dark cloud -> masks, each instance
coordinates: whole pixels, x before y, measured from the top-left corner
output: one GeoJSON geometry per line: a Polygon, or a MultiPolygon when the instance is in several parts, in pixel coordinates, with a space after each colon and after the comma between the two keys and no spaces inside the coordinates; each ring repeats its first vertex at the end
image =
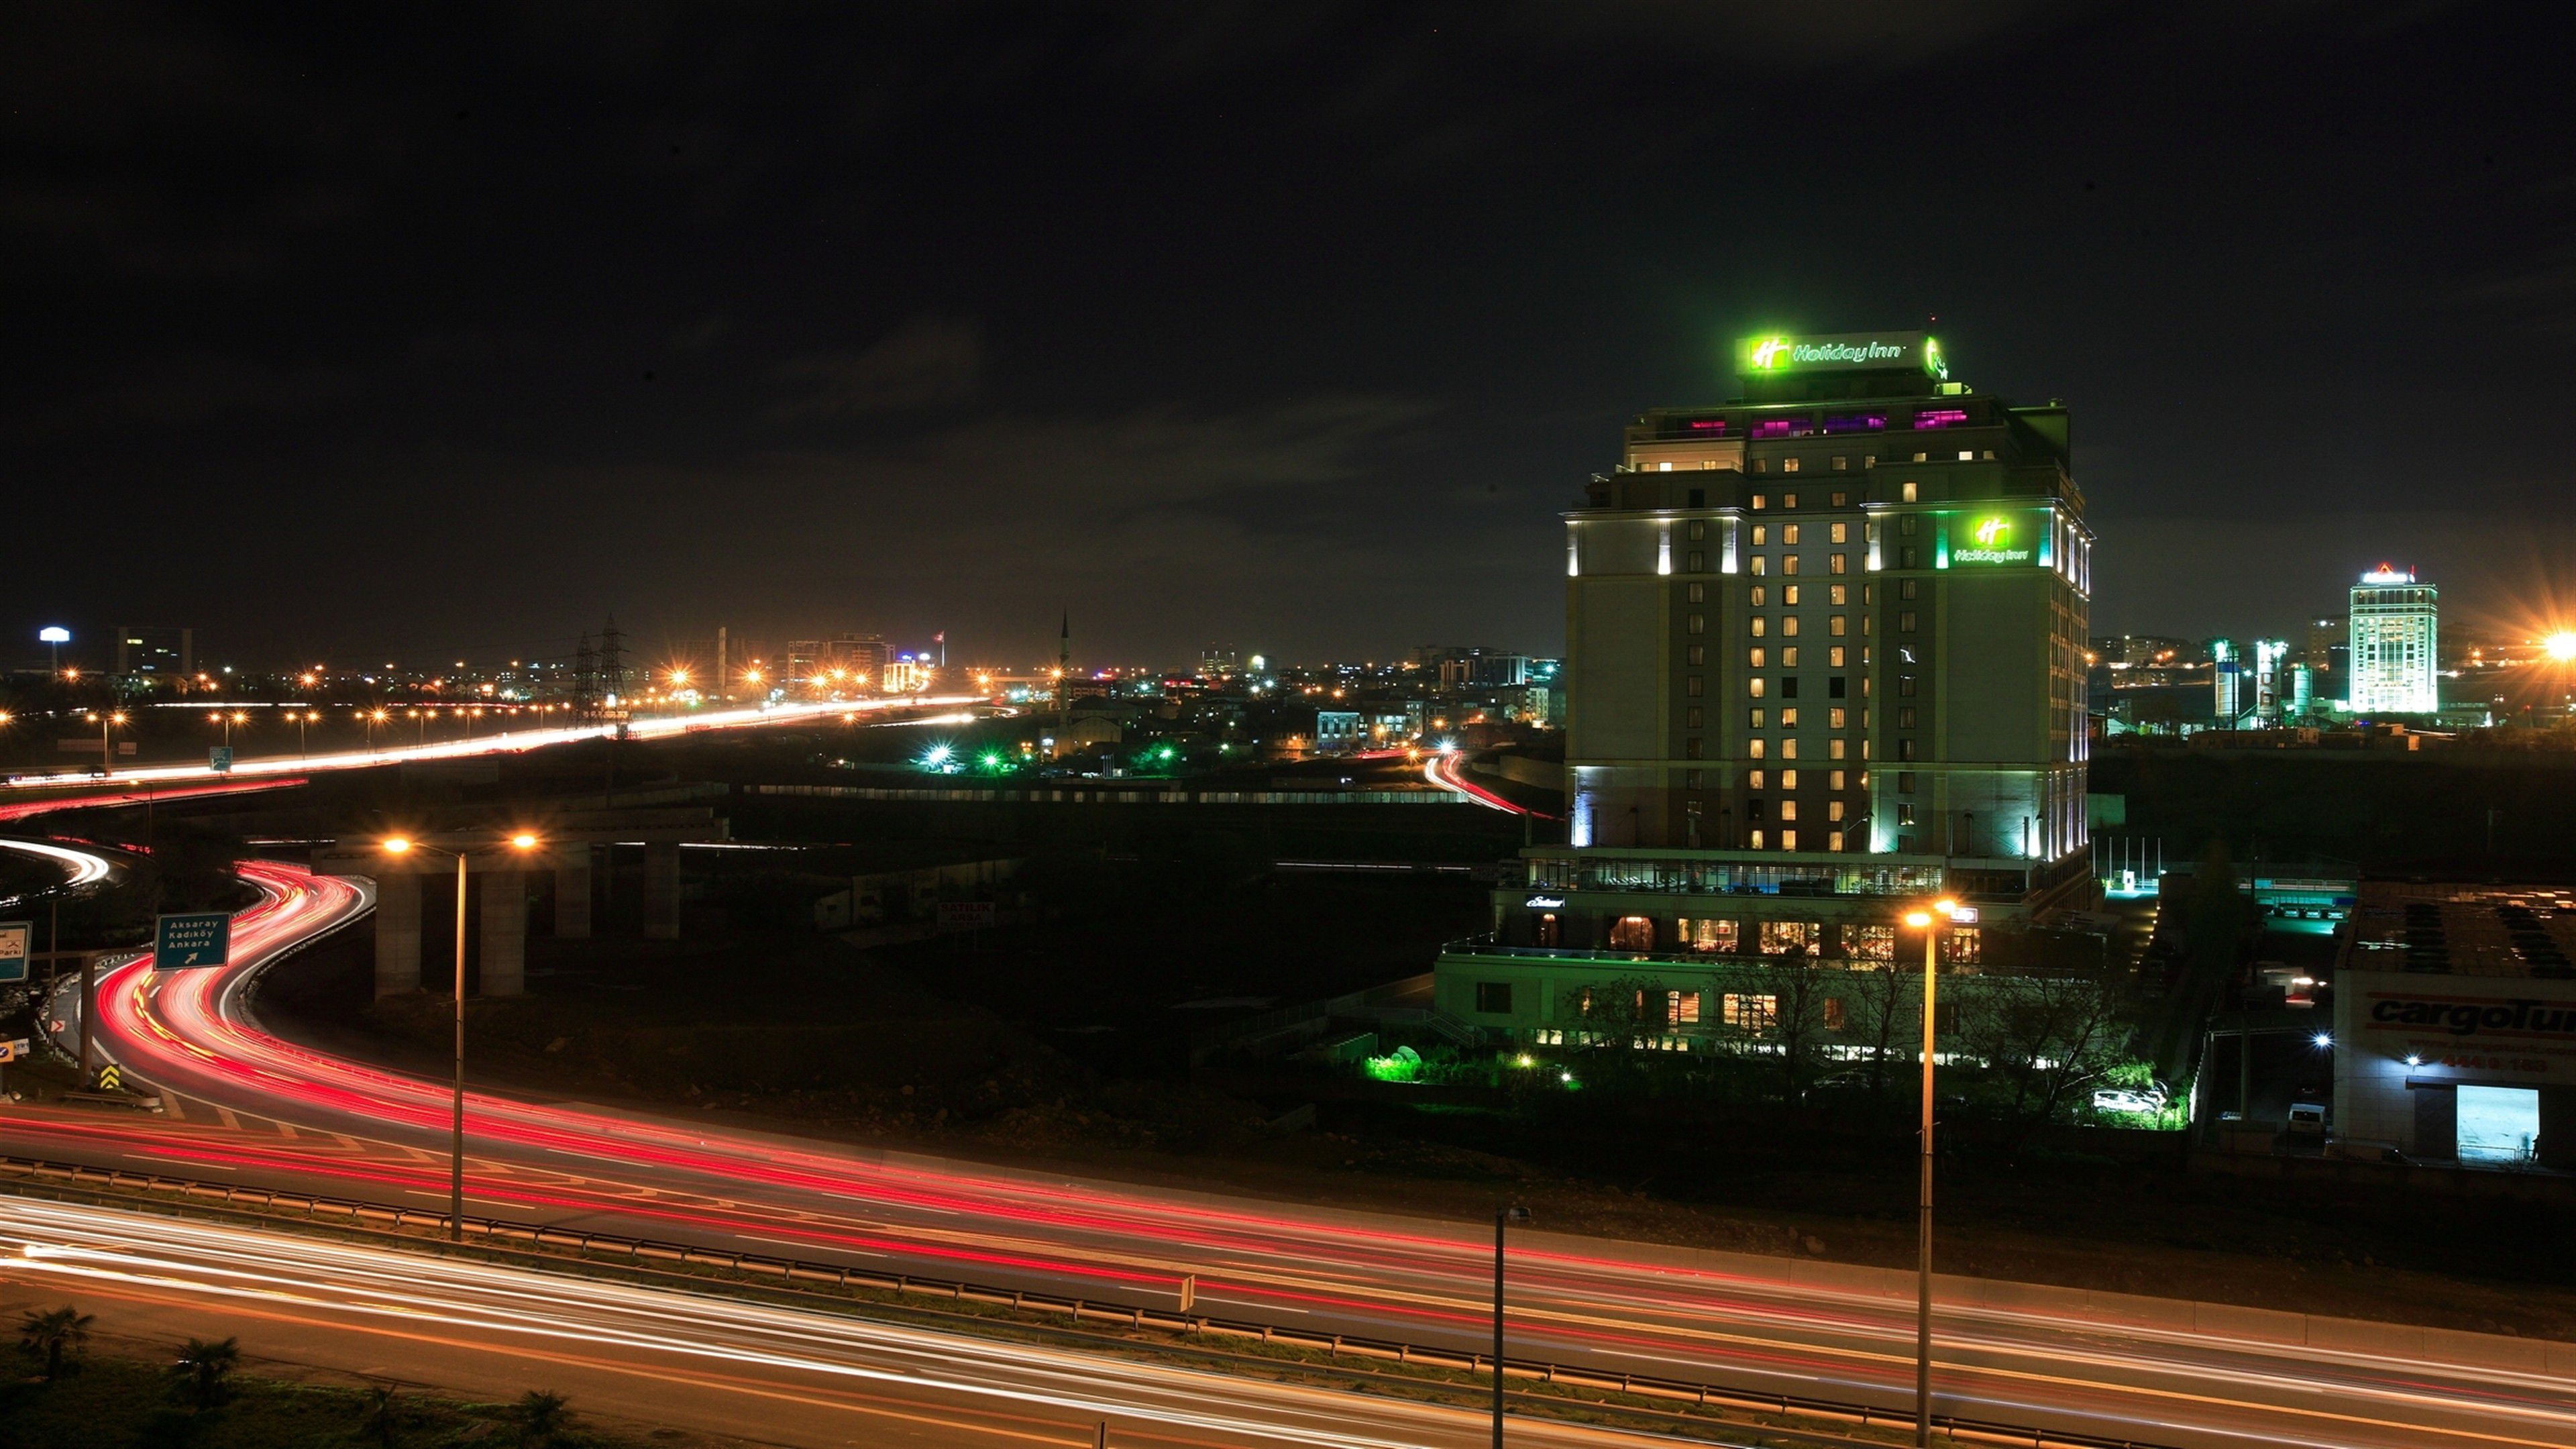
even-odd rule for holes
{"type": "Polygon", "coordinates": [[[17,528],[73,537],[111,496],[121,515],[192,548],[141,568],[63,548],[23,561],[0,630],[50,615],[168,617],[243,652],[565,636],[612,610],[641,630],[937,628],[1019,649],[1068,604],[1126,653],[1173,658],[1212,628],[1286,653],[1384,653],[1431,634],[1557,647],[1556,515],[1639,408],[1721,397],[1724,339],[1749,328],[1939,324],[1965,377],[2013,396],[2067,398],[2105,556],[2104,627],[2271,633],[2334,597],[2375,536],[2421,539],[2464,609],[2525,586],[2476,567],[2479,537],[2563,540],[2576,497],[2539,427],[2576,381],[2576,192],[2550,105],[2576,16],[2503,4],[1698,4],[1248,3],[528,6],[413,11],[97,4],[29,10],[0,54],[1,417],[17,528]],[[397,567],[437,582],[389,595],[397,567]]]}

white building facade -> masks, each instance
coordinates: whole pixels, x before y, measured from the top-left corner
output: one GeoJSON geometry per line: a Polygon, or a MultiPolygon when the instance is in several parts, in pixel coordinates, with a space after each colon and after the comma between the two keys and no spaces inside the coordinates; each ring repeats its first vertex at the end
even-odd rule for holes
{"type": "Polygon", "coordinates": [[[2350,677],[2347,709],[2358,714],[2389,713],[2431,714],[2438,711],[2438,589],[2418,580],[2413,570],[2397,570],[2386,564],[2368,573],[2350,590],[2350,677]]]}

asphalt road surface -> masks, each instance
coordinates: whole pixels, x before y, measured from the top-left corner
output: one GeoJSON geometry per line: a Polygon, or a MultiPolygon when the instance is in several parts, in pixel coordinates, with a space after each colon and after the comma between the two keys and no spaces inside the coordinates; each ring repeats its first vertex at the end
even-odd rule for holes
{"type": "MultiPolygon", "coordinates": [[[[1465,1350],[1485,1342],[1491,1293],[1491,1224],[1432,1221],[1058,1177],[479,1093],[469,1103],[469,1213],[1169,1308],[1185,1275],[1195,1276],[1200,1312],[1465,1350]]],[[[447,1199],[448,1089],[293,1045],[262,1032],[244,998],[256,971],[279,952],[357,919],[370,907],[366,885],[274,862],[244,865],[267,899],[237,921],[231,967],[156,974],[144,960],[110,971],[100,991],[99,1036],[111,1057],[174,1096],[176,1120],[19,1108],[4,1124],[8,1150],[60,1160],[433,1207],[447,1199]]],[[[2564,1376],[2166,1330],[2104,1313],[1977,1308],[1960,1301],[1936,1315],[1937,1410],[1941,1413],[2182,1446],[2567,1446],[2576,1443],[2576,1382],[2564,1376]]],[[[1513,1355],[1897,1409],[1912,1403],[1912,1303],[1773,1275],[1720,1271],[1685,1250],[1523,1233],[1511,1252],[1513,1355]]],[[[71,1038],[76,996],[51,1012],[71,1038]]]]}

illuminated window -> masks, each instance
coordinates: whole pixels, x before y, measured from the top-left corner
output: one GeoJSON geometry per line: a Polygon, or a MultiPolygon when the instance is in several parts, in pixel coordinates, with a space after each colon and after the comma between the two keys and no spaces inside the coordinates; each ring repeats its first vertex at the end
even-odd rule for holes
{"type": "Polygon", "coordinates": [[[1845,925],[1841,931],[1845,953],[1854,959],[1870,961],[1890,961],[1895,957],[1896,929],[1889,925],[1845,925]]]}
{"type": "Polygon", "coordinates": [[[1781,651],[1781,663],[1783,668],[1789,668],[1793,669],[1798,667],[1798,648],[1794,646],[1786,646],[1781,651]]]}
{"type": "Polygon", "coordinates": [[[1765,832],[1760,829],[1754,829],[1749,832],[1748,841],[1748,848],[1755,850],[1761,850],[1765,848],[1765,832]]]}
{"type": "Polygon", "coordinates": [[[1747,561],[1747,569],[1749,574],[1756,577],[1764,576],[1767,572],[1767,556],[1756,554],[1749,557],[1747,561]]]}
{"type": "Polygon", "coordinates": [[[1829,831],[1827,835],[1827,849],[1831,852],[1842,852],[1845,848],[1845,833],[1838,829],[1829,831]]]}
{"type": "Polygon", "coordinates": [[[1688,921],[1681,935],[1691,949],[1704,952],[1733,954],[1739,949],[1737,923],[1731,919],[1703,919],[1688,921]]]}
{"type": "Polygon", "coordinates": [[[1765,772],[1759,769],[1755,769],[1748,772],[1747,779],[1748,788],[1759,791],[1765,787],[1765,772]]]}
{"type": "MultiPolygon", "coordinates": [[[[1845,802],[1839,799],[1835,799],[1828,802],[1828,821],[1841,822],[1845,817],[1845,802]]],[[[1842,773],[1836,770],[1835,774],[1842,773]]]]}
{"type": "MultiPolygon", "coordinates": [[[[1750,505],[1753,510],[1764,510],[1767,505],[1766,496],[1757,492],[1752,496],[1750,505]]],[[[1757,460],[1757,470],[1759,470],[1759,460],[1757,460]]]]}
{"type": "Polygon", "coordinates": [[[1846,1016],[1842,999],[1835,997],[1828,997],[1823,1000],[1823,1027],[1829,1032],[1840,1032],[1846,1029],[1846,1016]]]}
{"type": "Polygon", "coordinates": [[[1798,802],[1794,799],[1784,799],[1779,802],[1779,819],[1784,822],[1791,822],[1797,819],[1798,802]]]}
{"type": "Polygon", "coordinates": [[[1954,927],[1950,930],[1946,958],[1953,966],[1978,964],[1982,961],[1980,928],[1971,927],[1954,927]]]}
{"type": "Polygon", "coordinates": [[[1696,1025],[1701,1019],[1701,992],[1672,990],[1666,993],[1665,1020],[1668,1025],[1696,1025]]]}
{"type": "Polygon", "coordinates": [[[1795,554],[1784,554],[1781,559],[1781,571],[1783,575],[1795,575],[1799,573],[1799,556],[1795,554]]]}
{"type": "Polygon", "coordinates": [[[1847,471],[1848,462],[1846,456],[1836,455],[1831,458],[1831,466],[1836,471],[1847,471]]]}
{"type": "MultiPolygon", "coordinates": [[[[1908,481],[1901,484],[1901,502],[1912,503],[1918,501],[1918,486],[1916,482],[1908,481]]],[[[1914,460],[1918,462],[1924,461],[1923,456],[1918,454],[1914,460]]],[[[1912,531],[1909,526],[1906,531],[1912,531]]]]}
{"type": "MultiPolygon", "coordinates": [[[[1800,542],[1800,525],[1794,524],[1782,524],[1780,531],[1782,545],[1793,546],[1800,542]]],[[[1794,501],[1789,505],[1794,507],[1794,501]]]]}
{"type": "Polygon", "coordinates": [[[1835,668],[1842,668],[1846,666],[1846,648],[1838,645],[1829,647],[1829,666],[1835,668]]]}
{"type": "MultiPolygon", "coordinates": [[[[1758,473],[1768,471],[1766,458],[1755,458],[1753,462],[1753,470],[1758,473]]],[[[1758,495],[1755,502],[1756,507],[1761,506],[1758,495]]],[[[1917,455],[1917,462],[1923,461],[1922,455],[1917,455]]]]}
{"type": "Polygon", "coordinates": [[[1798,508],[1798,495],[1794,493],[1783,493],[1781,501],[1781,505],[1784,510],[1794,510],[1798,508]]]}
{"type": "Polygon", "coordinates": [[[1767,727],[1767,710],[1760,707],[1753,707],[1748,712],[1748,724],[1751,729],[1759,730],[1767,727]]]}
{"type": "Polygon", "coordinates": [[[1801,459],[1793,456],[1783,459],[1783,472],[1794,473],[1800,471],[1801,459]]]}
{"type": "Polygon", "coordinates": [[[1795,790],[1798,786],[1798,772],[1794,769],[1787,769],[1780,772],[1780,787],[1784,790],[1795,790]]]}
{"type": "Polygon", "coordinates": [[[1849,542],[1849,524],[1837,522],[1830,525],[1829,534],[1829,542],[1836,544],[1843,544],[1849,542]]]}
{"type": "Polygon", "coordinates": [[[1686,632],[1695,635],[1705,633],[1705,618],[1703,614],[1694,612],[1686,615],[1686,632]]]}
{"type": "MultiPolygon", "coordinates": [[[[1928,461],[1928,454],[1924,452],[1917,452],[1912,455],[1912,461],[1919,464],[1928,461]]],[[[1906,501],[1914,501],[1913,486],[1910,482],[1907,486],[1906,501]]]]}
{"type": "Polygon", "coordinates": [[[1783,707],[1780,711],[1780,725],[1784,728],[1795,728],[1798,723],[1798,712],[1796,707],[1783,707]]]}
{"type": "Polygon", "coordinates": [[[1635,951],[1651,951],[1655,946],[1655,933],[1651,918],[1640,916],[1624,916],[1615,921],[1610,932],[1610,943],[1613,948],[1635,951]]]}
{"type": "Polygon", "coordinates": [[[1759,546],[1766,544],[1768,540],[1768,524],[1753,524],[1750,529],[1750,541],[1752,545],[1759,546]]]}
{"type": "Polygon", "coordinates": [[[1845,606],[1848,602],[1848,586],[1843,584],[1834,584],[1829,586],[1828,604],[1838,607],[1845,606]]]}
{"type": "Polygon", "coordinates": [[[1849,555],[1841,552],[1835,552],[1828,555],[1828,571],[1832,574],[1840,575],[1848,572],[1849,555]]]}
{"type": "Polygon", "coordinates": [[[1767,650],[1760,646],[1753,646],[1748,651],[1748,664],[1750,668],[1759,669],[1767,667],[1767,650]]]}
{"type": "Polygon", "coordinates": [[[1828,617],[1828,633],[1834,637],[1842,637],[1846,635],[1847,629],[1847,616],[1842,614],[1833,614],[1828,617]]]}
{"type": "Polygon", "coordinates": [[[1831,770],[1828,777],[1828,788],[1837,791],[1846,789],[1846,772],[1842,770],[1831,770]]]}
{"type": "MultiPolygon", "coordinates": [[[[1831,496],[1831,506],[1838,508],[1844,507],[1848,505],[1849,496],[1848,492],[1836,491],[1831,496]]],[[[1836,540],[1839,541],[1839,533],[1836,540]]]]}
{"type": "MultiPolygon", "coordinates": [[[[1747,746],[1747,757],[1754,760],[1765,759],[1766,743],[1762,738],[1755,738],[1748,741],[1747,746]]],[[[1758,839],[1755,848],[1759,848],[1758,839]]]]}
{"type": "Polygon", "coordinates": [[[1785,637],[1796,637],[1799,633],[1799,616],[1791,614],[1782,616],[1781,621],[1781,634],[1785,637]]]}
{"type": "Polygon", "coordinates": [[[1841,730],[1847,728],[1847,710],[1842,707],[1828,707],[1828,729],[1841,730]]]}
{"type": "Polygon", "coordinates": [[[1846,741],[1840,737],[1833,737],[1828,740],[1828,758],[1838,760],[1846,758],[1846,741]]]}
{"type": "Polygon", "coordinates": [[[1750,616],[1748,627],[1751,636],[1758,638],[1765,636],[1767,629],[1767,616],[1757,614],[1750,616]]]}
{"type": "Polygon", "coordinates": [[[1801,603],[1800,590],[1801,586],[1793,584],[1785,584],[1782,589],[1782,601],[1784,605],[1793,607],[1801,603]]]}
{"type": "Polygon", "coordinates": [[[1780,757],[1785,760],[1798,759],[1798,740],[1792,737],[1782,739],[1780,757]]]}
{"type": "MultiPolygon", "coordinates": [[[[1724,993],[1721,1006],[1724,1025],[1757,1034],[1771,1029],[1776,1024],[1777,1000],[1775,995],[1724,993]]],[[[1771,923],[1765,923],[1766,937],[1771,923]]]]}
{"type": "Polygon", "coordinates": [[[1749,696],[1753,698],[1764,698],[1766,691],[1766,676],[1755,675],[1749,677],[1747,681],[1749,696]]]}
{"type": "Polygon", "coordinates": [[[1912,826],[1916,824],[1915,809],[1914,804],[1907,802],[1900,802],[1897,807],[1897,822],[1899,826],[1912,826]]]}

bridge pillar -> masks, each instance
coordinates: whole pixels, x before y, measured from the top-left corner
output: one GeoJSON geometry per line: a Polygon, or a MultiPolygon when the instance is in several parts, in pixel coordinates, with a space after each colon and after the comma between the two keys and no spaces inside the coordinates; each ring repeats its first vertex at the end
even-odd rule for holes
{"type": "Polygon", "coordinates": [[[374,913],[375,945],[375,997],[379,999],[419,991],[421,984],[421,958],[422,892],[420,875],[407,871],[389,871],[376,877],[377,901],[374,913]]]}
{"type": "Polygon", "coordinates": [[[670,842],[654,842],[645,847],[644,894],[644,938],[654,940],[678,940],[680,933],[681,897],[678,845],[670,842]]]}
{"type": "Polygon", "coordinates": [[[494,869],[482,872],[479,994],[486,996],[515,996],[525,993],[526,886],[520,870],[494,869]]]}
{"type": "Polygon", "coordinates": [[[553,932],[557,939],[588,939],[592,934],[592,892],[593,872],[589,846],[572,847],[578,856],[556,867],[553,932]]]}

